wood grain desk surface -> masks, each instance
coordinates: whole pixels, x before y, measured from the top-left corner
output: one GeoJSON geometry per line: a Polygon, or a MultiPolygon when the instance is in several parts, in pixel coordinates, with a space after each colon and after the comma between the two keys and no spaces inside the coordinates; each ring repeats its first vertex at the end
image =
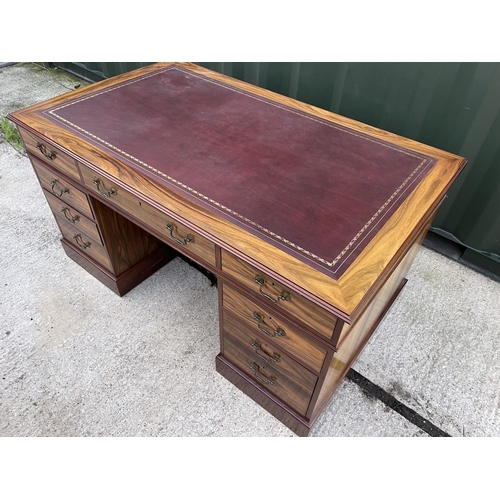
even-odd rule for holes
{"type": "Polygon", "coordinates": [[[253,263],[263,267],[323,306],[350,320],[360,311],[374,289],[381,284],[420,229],[443,199],[446,191],[467,162],[462,158],[397,136],[187,63],[164,63],[147,67],[100,83],[89,91],[84,88],[13,114],[14,118],[51,139],[79,161],[97,168],[126,187],[180,216],[215,242],[253,263]]]}

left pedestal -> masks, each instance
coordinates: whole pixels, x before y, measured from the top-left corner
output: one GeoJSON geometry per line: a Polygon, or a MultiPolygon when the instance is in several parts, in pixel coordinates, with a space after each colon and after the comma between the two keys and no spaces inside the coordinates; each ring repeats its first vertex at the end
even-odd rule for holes
{"type": "Polygon", "coordinates": [[[62,172],[31,154],[30,159],[38,178],[45,196],[63,237],[61,241],[64,249],[68,256],[118,295],[122,296],[175,257],[175,251],[159,240],[81,189],[77,183],[62,172]]]}

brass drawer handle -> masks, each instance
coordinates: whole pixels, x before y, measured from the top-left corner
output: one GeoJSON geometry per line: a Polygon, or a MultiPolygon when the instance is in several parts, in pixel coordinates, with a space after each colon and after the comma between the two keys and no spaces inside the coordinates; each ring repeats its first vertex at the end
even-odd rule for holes
{"type": "Polygon", "coordinates": [[[93,182],[95,184],[98,191],[103,197],[108,198],[117,193],[116,189],[114,188],[110,188],[110,189],[106,191],[101,189],[101,181],[96,177],[94,177],[93,182]]]}
{"type": "Polygon", "coordinates": [[[82,249],[86,249],[91,246],[91,243],[89,242],[85,242],[82,237],[81,234],[78,234],[73,237],[73,238],[76,242],[82,249]]]}
{"type": "Polygon", "coordinates": [[[77,222],[80,218],[80,216],[78,215],[73,216],[69,208],[67,207],[65,207],[60,211],[63,212],[67,220],[68,220],[73,223],[77,222]]]}
{"type": "Polygon", "coordinates": [[[281,358],[279,354],[275,353],[274,352],[272,356],[267,354],[262,347],[262,345],[255,339],[256,340],[252,340],[251,344],[255,349],[255,354],[262,359],[267,362],[274,362],[276,363],[281,361],[281,358]],[[265,354],[262,354],[258,351],[260,351],[265,354]]]}
{"type": "Polygon", "coordinates": [[[174,229],[177,233],[177,229],[175,225],[170,222],[166,221],[166,227],[169,231],[170,233],[170,237],[176,242],[181,245],[185,246],[190,242],[194,242],[194,237],[190,234],[189,234],[182,240],[174,236],[173,233],[174,229]]]}
{"type": "MultiPolygon", "coordinates": [[[[263,291],[263,286],[266,284],[264,278],[257,274],[256,276],[255,274],[255,281],[260,287],[259,291],[262,296],[274,303],[278,303],[280,299],[281,300],[286,301],[290,301],[291,297],[289,293],[285,291],[281,291],[277,296],[277,300],[263,291]]],[[[274,287],[274,283],[272,283],[271,286],[274,287]]]]}
{"type": "MultiPolygon", "coordinates": [[[[262,332],[271,337],[282,336],[286,336],[286,333],[284,329],[283,329],[279,326],[275,325],[275,330],[271,331],[266,328],[265,329],[265,324],[261,314],[256,311],[253,311],[253,317],[258,323],[258,327],[262,332]]],[[[269,319],[274,323],[274,322],[270,317],[269,319]]]]}
{"type": "Polygon", "coordinates": [[[55,159],[57,155],[55,151],[51,150],[52,151],[47,151],[47,149],[45,145],[40,142],[37,142],[36,147],[45,157],[51,160],[53,160],[55,159]]]}
{"type": "Polygon", "coordinates": [[[60,190],[59,195],[54,189],[59,181],[58,179],[51,179],[51,190],[54,195],[59,198],[63,196],[63,194],[68,193],[69,193],[69,189],[65,187],[60,188],[60,190]]]}
{"type": "Polygon", "coordinates": [[[260,371],[260,366],[253,362],[249,365],[250,368],[254,373],[255,378],[265,385],[275,385],[277,379],[275,376],[271,376],[265,379],[264,379],[259,375],[264,375],[260,371]]]}

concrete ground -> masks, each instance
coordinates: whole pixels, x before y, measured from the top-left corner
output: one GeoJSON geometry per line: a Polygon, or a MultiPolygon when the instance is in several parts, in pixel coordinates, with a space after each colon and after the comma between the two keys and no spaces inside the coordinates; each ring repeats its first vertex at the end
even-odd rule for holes
{"type": "MultiPolygon", "coordinates": [[[[215,372],[214,359],[219,349],[217,291],[206,277],[178,257],[124,297],[118,297],[66,257],[60,243],[58,230],[26,155],[15,149],[0,136],[0,436],[295,436],[291,431],[215,372]]],[[[408,409],[451,436],[500,436],[500,283],[423,247],[409,273],[409,282],[353,367],[359,373],[408,409]]],[[[425,426],[417,425],[349,379],[345,380],[314,428],[310,436],[359,436],[428,437],[425,426]]],[[[83,83],[65,73],[24,63],[0,68],[0,115],[73,89],[83,83]]]]}

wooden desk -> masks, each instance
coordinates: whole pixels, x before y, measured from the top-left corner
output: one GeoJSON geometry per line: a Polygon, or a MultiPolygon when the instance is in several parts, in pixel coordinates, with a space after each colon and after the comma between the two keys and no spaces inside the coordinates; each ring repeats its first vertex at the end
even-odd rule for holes
{"type": "Polygon", "coordinates": [[[444,195],[467,162],[462,158],[374,128],[187,63],[153,65],[69,93],[8,115],[17,125],[34,168],[62,234],[65,253],[117,294],[124,294],[180,252],[218,276],[220,332],[220,350],[215,369],[300,436],[308,432],[405,283],[405,275],[444,195]]]}

